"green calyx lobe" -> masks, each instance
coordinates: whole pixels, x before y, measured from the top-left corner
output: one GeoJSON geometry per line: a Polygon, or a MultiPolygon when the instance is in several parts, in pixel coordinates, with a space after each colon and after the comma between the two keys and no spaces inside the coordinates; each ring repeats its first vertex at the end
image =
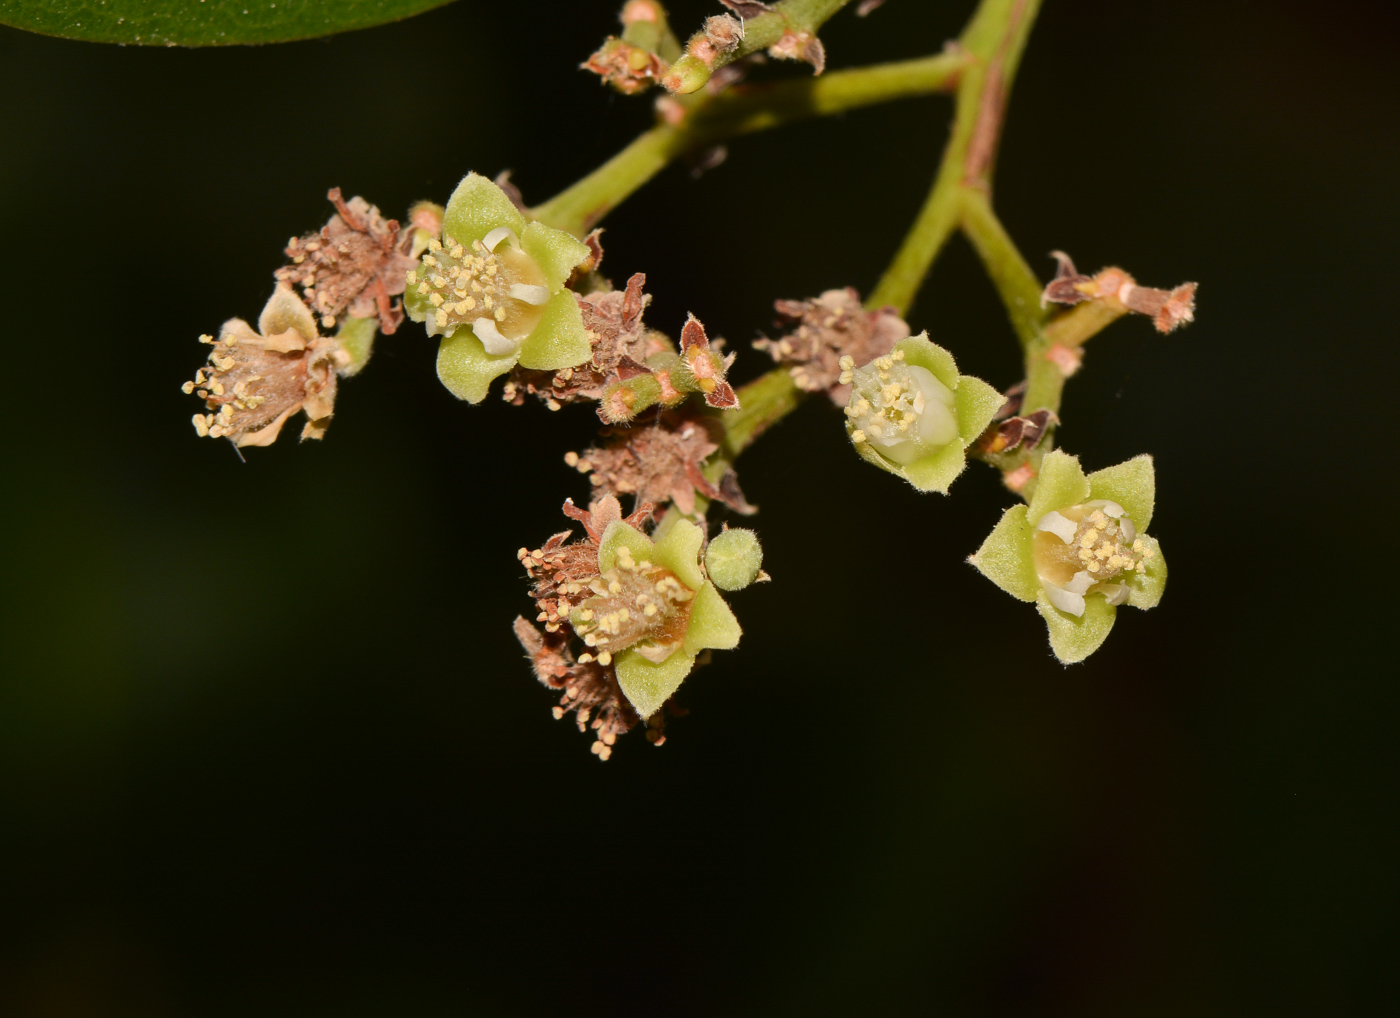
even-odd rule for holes
{"type": "Polygon", "coordinates": [[[598,560],[600,575],[593,588],[603,592],[573,611],[569,621],[595,654],[611,654],[622,691],[641,716],[649,717],[670,697],[689,674],[699,653],[707,649],[733,649],[743,633],[733,614],[698,562],[704,535],[701,529],[686,519],[677,519],[656,542],[625,522],[613,522],[601,537],[598,560]]]}

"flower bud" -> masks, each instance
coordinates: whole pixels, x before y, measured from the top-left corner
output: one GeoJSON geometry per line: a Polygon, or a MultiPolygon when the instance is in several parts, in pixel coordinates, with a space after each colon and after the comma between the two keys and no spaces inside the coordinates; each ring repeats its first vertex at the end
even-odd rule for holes
{"type": "Polygon", "coordinates": [[[707,573],[717,588],[726,591],[740,590],[752,584],[761,575],[762,553],[757,536],[752,530],[742,528],[726,529],[713,539],[706,550],[705,561],[707,573]]]}

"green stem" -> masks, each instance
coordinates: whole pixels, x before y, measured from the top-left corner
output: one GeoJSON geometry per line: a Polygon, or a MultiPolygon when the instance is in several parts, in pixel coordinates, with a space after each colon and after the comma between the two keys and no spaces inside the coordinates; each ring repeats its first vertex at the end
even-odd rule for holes
{"type": "Polygon", "coordinates": [[[739,409],[722,413],[719,417],[725,428],[726,438],[723,453],[731,461],[770,426],[793,410],[807,394],[798,388],[784,366],[772,370],[740,388],[737,393],[740,405],[739,409]]]}
{"type": "Polygon", "coordinates": [[[1041,304],[1042,286],[997,217],[986,193],[968,188],[963,190],[961,205],[963,231],[977,251],[1007,310],[1011,323],[1024,347],[1040,336],[1049,313],[1041,304]]]}
{"type": "Polygon", "coordinates": [[[1010,88],[1039,5],[1039,0],[983,0],[959,41],[970,62],[959,80],[954,124],[929,195],[900,248],[866,302],[872,308],[889,305],[906,315],[945,241],[964,214],[964,204],[969,195],[989,192],[991,172],[1010,88]]]}
{"type": "Polygon", "coordinates": [[[531,211],[543,223],[581,236],[676,158],[735,135],[751,133],[809,117],[831,114],[901,98],[930,94],[948,89],[968,62],[962,54],[940,54],[931,57],[835,72],[820,77],[761,86],[736,88],[694,107],[679,125],[660,124],[645,132],[605,163],[562,192],[531,211]]]}
{"type": "Polygon", "coordinates": [[[686,46],[686,54],[672,65],[663,82],[667,88],[678,94],[692,93],[704,85],[716,69],[774,45],[789,31],[815,33],[819,27],[850,0],[778,0],[771,12],[743,20],[743,36],[737,48],[725,53],[713,53],[703,31],[691,37],[686,46]],[[704,56],[707,49],[711,50],[708,61],[704,56]]]}

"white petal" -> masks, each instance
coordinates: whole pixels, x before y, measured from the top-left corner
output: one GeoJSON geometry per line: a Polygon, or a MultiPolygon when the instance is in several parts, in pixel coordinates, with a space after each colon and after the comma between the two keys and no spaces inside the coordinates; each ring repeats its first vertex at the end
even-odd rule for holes
{"type": "Polygon", "coordinates": [[[494,356],[499,356],[513,353],[519,344],[508,339],[499,332],[496,322],[489,318],[482,317],[477,319],[473,323],[473,332],[482,343],[487,352],[494,356]]]}
{"type": "Polygon", "coordinates": [[[1119,520],[1119,526],[1124,539],[1130,543],[1137,539],[1137,535],[1136,528],[1132,521],[1124,515],[1119,520]]]}
{"type": "Polygon", "coordinates": [[[1074,594],[1084,594],[1093,585],[1094,581],[1090,574],[1086,571],[1082,570],[1074,574],[1073,578],[1064,585],[1064,589],[1074,594]]]}
{"type": "Polygon", "coordinates": [[[1124,508],[1116,502],[1106,500],[1101,510],[1108,516],[1117,519],[1123,516],[1125,512],[1124,508]]]}
{"type": "Polygon", "coordinates": [[[516,283],[511,285],[508,291],[508,296],[534,306],[544,305],[550,298],[550,293],[547,287],[543,286],[516,283]]]}
{"type": "Polygon", "coordinates": [[[507,227],[502,226],[494,229],[489,232],[483,237],[482,242],[486,249],[492,251],[497,247],[502,240],[509,236],[514,238],[514,231],[507,227]]]}
{"type": "Polygon", "coordinates": [[[1056,511],[1049,511],[1040,518],[1036,525],[1037,530],[1050,532],[1061,538],[1064,543],[1068,544],[1072,542],[1076,529],[1076,524],[1056,511]]]}
{"type": "Polygon", "coordinates": [[[1128,587],[1123,584],[1106,584],[1099,585],[1097,592],[1103,594],[1109,605],[1121,605],[1127,601],[1129,593],[1128,587]]]}
{"type": "Polygon", "coordinates": [[[1083,595],[1072,593],[1052,584],[1044,583],[1043,587],[1048,599],[1055,608],[1078,617],[1082,616],[1085,609],[1085,601],[1083,595]]]}

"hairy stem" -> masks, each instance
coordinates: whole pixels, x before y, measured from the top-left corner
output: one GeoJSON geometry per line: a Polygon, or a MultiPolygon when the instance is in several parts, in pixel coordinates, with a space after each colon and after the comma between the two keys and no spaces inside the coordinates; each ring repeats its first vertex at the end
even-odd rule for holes
{"type": "Polygon", "coordinates": [[[693,107],[678,125],[662,123],[645,132],[608,161],[564,191],[532,210],[534,217],[549,225],[581,236],[673,160],[691,151],[703,149],[732,136],[756,132],[805,118],[831,114],[901,98],[935,93],[948,89],[968,62],[963,54],[940,54],[924,58],[840,71],[813,78],[752,87],[739,87],[693,107]]]}

